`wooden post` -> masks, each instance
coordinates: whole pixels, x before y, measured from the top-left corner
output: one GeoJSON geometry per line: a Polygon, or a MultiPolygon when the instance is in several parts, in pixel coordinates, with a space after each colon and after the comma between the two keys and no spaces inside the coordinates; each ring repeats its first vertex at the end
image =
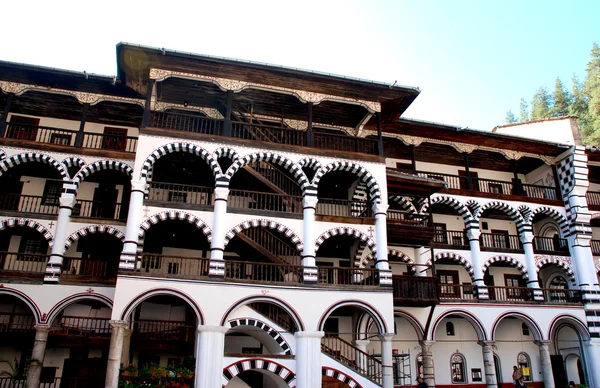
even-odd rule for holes
{"type": "Polygon", "coordinates": [[[308,102],[307,105],[308,121],[307,130],[306,137],[307,135],[306,141],[306,145],[309,147],[314,147],[314,137],[312,125],[313,123],[313,116],[312,112],[313,104],[312,102],[308,102]]]}
{"type": "Polygon", "coordinates": [[[224,124],[224,131],[223,135],[226,136],[231,136],[232,132],[231,118],[232,108],[233,91],[229,90],[227,93],[227,103],[225,119],[224,124]]]}
{"type": "Polygon", "coordinates": [[[376,114],[377,125],[378,141],[378,154],[383,157],[384,155],[383,137],[382,135],[381,114],[382,113],[378,112],[376,114]]]}
{"type": "Polygon", "coordinates": [[[77,147],[81,147],[83,146],[84,136],[84,130],[86,121],[87,113],[88,110],[90,105],[89,103],[84,103],[83,106],[81,119],[79,129],[76,135],[75,142],[75,146],[77,147]]]}
{"type": "Polygon", "coordinates": [[[4,137],[5,135],[6,127],[6,123],[14,95],[14,93],[8,93],[7,95],[2,113],[0,117],[0,137],[4,137]]]}
{"type": "Polygon", "coordinates": [[[149,79],[147,87],[147,90],[145,103],[143,115],[142,120],[141,127],[148,127],[150,122],[150,120],[151,110],[150,112],[152,97],[153,93],[155,84],[156,81],[153,79],[149,79]]]}
{"type": "Polygon", "coordinates": [[[524,194],[524,192],[522,182],[519,178],[517,168],[516,161],[512,160],[511,163],[514,177],[513,178],[513,195],[518,195],[520,196],[524,194]]]}
{"type": "Polygon", "coordinates": [[[469,164],[468,153],[465,152],[463,153],[465,165],[466,179],[465,177],[466,181],[467,190],[472,190],[473,188],[473,186],[470,174],[470,169],[469,164]]]}
{"type": "Polygon", "coordinates": [[[413,172],[416,173],[417,169],[416,168],[416,162],[415,147],[414,145],[410,145],[411,155],[411,163],[413,172]]]}

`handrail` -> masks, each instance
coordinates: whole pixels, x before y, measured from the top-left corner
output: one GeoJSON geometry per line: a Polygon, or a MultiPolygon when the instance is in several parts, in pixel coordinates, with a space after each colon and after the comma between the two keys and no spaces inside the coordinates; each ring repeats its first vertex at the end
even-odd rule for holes
{"type": "Polygon", "coordinates": [[[109,336],[111,332],[111,327],[109,323],[110,318],[83,317],[79,316],[71,316],[63,315],[52,324],[51,331],[52,334],[80,335],[87,336],[109,336]]]}
{"type": "Polygon", "coordinates": [[[126,214],[121,214],[121,203],[117,202],[98,201],[77,199],[73,211],[73,216],[76,216],[90,218],[122,220],[126,219],[126,214]]]}
{"type": "Polygon", "coordinates": [[[383,369],[381,361],[365,352],[334,334],[326,333],[321,340],[321,348],[322,352],[328,355],[346,366],[377,384],[381,385],[382,381],[382,373],[383,369]]]}
{"type": "Polygon", "coordinates": [[[562,238],[557,239],[549,237],[535,236],[533,242],[533,246],[535,251],[560,252],[564,253],[569,251],[568,244],[567,240],[562,238]]]}
{"type": "Polygon", "coordinates": [[[314,140],[314,144],[315,148],[352,152],[364,153],[372,155],[378,155],[378,143],[376,139],[371,139],[351,136],[343,134],[336,134],[317,132],[313,134],[314,140]]]}
{"type": "Polygon", "coordinates": [[[197,326],[191,325],[187,322],[183,321],[151,320],[139,320],[132,321],[131,324],[133,331],[135,340],[160,340],[183,341],[190,341],[194,339],[194,333],[197,326]]]}
{"type": "Polygon", "coordinates": [[[170,112],[156,111],[152,111],[151,115],[150,126],[155,128],[170,129],[181,131],[205,134],[221,135],[224,123],[224,119],[216,119],[203,116],[170,112]]]}
{"type": "Polygon", "coordinates": [[[194,205],[204,205],[209,206],[213,204],[214,197],[213,194],[214,188],[205,186],[187,185],[177,183],[155,182],[149,182],[148,196],[148,200],[173,203],[182,203],[194,205]]]}
{"type": "Polygon", "coordinates": [[[365,201],[341,199],[319,198],[316,208],[316,214],[318,215],[337,216],[359,218],[373,218],[373,214],[370,202],[365,201]]]}
{"type": "Polygon", "coordinates": [[[103,278],[110,277],[116,277],[118,265],[118,256],[115,261],[111,263],[107,258],[99,258],[64,257],[61,273],[76,276],[86,276],[103,278]]]}
{"type": "Polygon", "coordinates": [[[478,299],[475,285],[471,284],[439,284],[440,296],[440,300],[447,301],[476,302],[482,302],[491,303],[498,302],[525,303],[548,304],[578,304],[582,302],[580,290],[566,289],[514,287],[500,286],[485,286],[488,292],[489,299],[485,300],[478,299]],[[537,290],[543,295],[543,300],[537,300],[533,297],[537,290]]]}
{"type": "Polygon", "coordinates": [[[494,250],[498,249],[511,250],[523,250],[522,245],[520,239],[518,235],[508,235],[496,233],[481,233],[480,242],[481,248],[494,250]]]}
{"type": "Polygon", "coordinates": [[[228,207],[232,208],[243,209],[264,210],[289,213],[297,213],[299,214],[303,212],[302,197],[296,196],[273,193],[269,193],[234,189],[236,190],[230,190],[228,200],[228,207]]]}
{"type": "Polygon", "coordinates": [[[231,136],[237,138],[263,141],[272,143],[301,146],[306,146],[306,132],[285,127],[265,124],[260,124],[238,121],[231,121],[231,136]]]}
{"type": "Polygon", "coordinates": [[[136,153],[138,138],[133,136],[87,132],[83,133],[82,147],[90,149],[98,149],[119,151],[123,151],[131,153],[136,153]]]}
{"type": "Polygon", "coordinates": [[[35,320],[34,316],[30,313],[0,313],[0,332],[27,332],[35,330],[35,320]]]}
{"type": "Polygon", "coordinates": [[[302,284],[303,266],[299,265],[294,265],[256,262],[225,260],[225,279],[237,280],[253,282],[259,282],[297,284],[302,284]]]}
{"type": "Polygon", "coordinates": [[[37,274],[45,272],[49,255],[12,252],[0,252],[0,273],[24,273],[37,274]]]}
{"type": "Polygon", "coordinates": [[[447,245],[461,247],[469,247],[469,240],[464,230],[459,231],[451,230],[436,230],[434,236],[433,243],[443,245],[447,245]]]}
{"type": "Polygon", "coordinates": [[[408,211],[401,210],[395,209],[387,209],[387,217],[386,219],[388,223],[418,226],[427,226],[429,223],[429,215],[423,214],[415,214],[408,211]]]}
{"type": "Polygon", "coordinates": [[[143,253],[137,260],[134,272],[143,273],[147,276],[166,277],[176,276],[177,277],[183,277],[196,278],[208,276],[210,258],[165,255],[148,253],[143,253]]]}
{"type": "Polygon", "coordinates": [[[439,283],[439,296],[440,300],[459,300],[463,301],[468,300],[477,300],[476,289],[475,285],[469,284],[447,284],[439,283]]]}
{"type": "Polygon", "coordinates": [[[27,213],[44,214],[54,215],[58,214],[59,204],[59,197],[48,197],[7,193],[0,193],[0,210],[11,211],[15,211],[27,213]]]}
{"type": "Polygon", "coordinates": [[[291,317],[289,313],[282,308],[277,305],[269,303],[265,303],[256,302],[250,303],[247,306],[266,318],[267,318],[285,330],[289,333],[295,333],[298,329],[294,321],[291,317]]]}
{"type": "Polygon", "coordinates": [[[378,269],[366,268],[333,267],[327,267],[323,266],[318,268],[318,284],[338,285],[355,286],[377,286],[377,277],[378,269]]]}

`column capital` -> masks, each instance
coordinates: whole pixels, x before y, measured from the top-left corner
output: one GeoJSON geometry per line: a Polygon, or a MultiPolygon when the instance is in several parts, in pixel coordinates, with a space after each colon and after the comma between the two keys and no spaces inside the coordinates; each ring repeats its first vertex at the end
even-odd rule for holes
{"type": "Polygon", "coordinates": [[[378,337],[382,342],[391,342],[393,338],[396,335],[393,333],[386,333],[382,334],[379,334],[378,337]]]}
{"type": "Polygon", "coordinates": [[[423,347],[428,347],[428,348],[435,344],[435,341],[431,340],[423,340],[418,343],[423,347]]]}
{"type": "Polygon", "coordinates": [[[390,206],[386,203],[378,203],[374,202],[372,206],[372,209],[375,214],[386,214],[389,207],[390,206]]]}
{"type": "Polygon", "coordinates": [[[468,239],[471,240],[479,240],[479,238],[481,234],[481,230],[478,228],[471,228],[466,230],[466,234],[468,239]]]}
{"type": "Polygon", "coordinates": [[[132,191],[137,191],[146,192],[147,188],[147,183],[145,179],[137,180],[133,180],[132,178],[131,184],[132,188],[131,186],[132,191]]]}
{"type": "Polygon", "coordinates": [[[111,326],[111,328],[121,328],[125,329],[129,327],[129,323],[128,321],[118,320],[112,320],[108,322],[111,326]]]}
{"type": "Polygon", "coordinates": [[[199,332],[208,332],[225,334],[230,328],[223,326],[214,326],[202,325],[198,325],[197,330],[199,332]]]}
{"type": "Polygon", "coordinates": [[[534,237],[533,232],[527,231],[521,232],[519,236],[521,243],[525,244],[529,244],[533,242],[534,237]]]}
{"type": "Polygon", "coordinates": [[[539,341],[534,341],[535,344],[541,347],[546,347],[550,346],[553,342],[554,341],[548,340],[541,340],[539,341]]]}
{"type": "Polygon", "coordinates": [[[229,194],[230,191],[228,187],[219,186],[215,188],[214,191],[215,200],[227,200],[227,198],[229,194]]]}
{"type": "Polygon", "coordinates": [[[305,194],[302,199],[303,208],[315,208],[318,202],[318,197],[315,195],[309,195],[305,194]]]}
{"type": "Polygon", "coordinates": [[[365,347],[370,344],[371,341],[367,339],[368,340],[354,340],[355,345],[358,347],[365,347]]]}
{"type": "Polygon", "coordinates": [[[37,332],[47,333],[49,332],[51,328],[49,325],[37,324],[34,326],[37,332]]]}
{"type": "Polygon", "coordinates": [[[485,347],[491,347],[495,346],[495,341],[489,341],[485,340],[483,341],[479,341],[477,342],[480,346],[485,347]]]}
{"type": "Polygon", "coordinates": [[[72,208],[75,206],[76,200],[76,195],[73,193],[62,193],[59,199],[60,207],[65,207],[72,208]]]}

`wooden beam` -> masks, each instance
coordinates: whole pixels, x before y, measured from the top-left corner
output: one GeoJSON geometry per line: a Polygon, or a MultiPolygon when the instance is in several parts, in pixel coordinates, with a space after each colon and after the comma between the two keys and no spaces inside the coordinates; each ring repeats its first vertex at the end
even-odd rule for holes
{"type": "Polygon", "coordinates": [[[309,147],[313,147],[314,145],[314,140],[313,127],[312,129],[313,123],[313,103],[308,101],[307,106],[307,112],[308,116],[307,121],[307,129],[306,133],[307,137],[307,146],[309,147]]]}
{"type": "Polygon", "coordinates": [[[378,155],[382,156],[383,158],[384,154],[384,148],[383,143],[382,128],[381,117],[381,113],[377,112],[379,113],[376,113],[377,126],[378,142],[378,155]]]}
{"type": "Polygon", "coordinates": [[[233,92],[234,91],[230,90],[227,93],[227,102],[225,118],[224,127],[224,136],[231,136],[232,125],[231,124],[232,105],[233,101],[233,92]]]}
{"type": "Polygon", "coordinates": [[[87,115],[88,110],[90,105],[89,103],[84,103],[83,105],[82,114],[78,131],[76,135],[75,142],[75,146],[78,147],[82,147],[83,145],[84,135],[84,131],[87,115]]]}
{"type": "Polygon", "coordinates": [[[6,123],[9,111],[14,97],[14,93],[8,93],[7,95],[2,113],[0,117],[0,137],[4,137],[6,129],[6,123]]]}
{"type": "Polygon", "coordinates": [[[150,117],[151,102],[152,100],[155,87],[155,80],[153,79],[149,79],[148,82],[146,93],[146,98],[143,116],[142,119],[142,127],[146,127],[149,125],[150,117]]]}

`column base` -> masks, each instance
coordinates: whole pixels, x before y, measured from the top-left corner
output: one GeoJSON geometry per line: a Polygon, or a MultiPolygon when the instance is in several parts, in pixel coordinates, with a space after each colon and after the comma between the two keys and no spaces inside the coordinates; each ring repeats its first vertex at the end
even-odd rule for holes
{"type": "Polygon", "coordinates": [[[392,283],[392,271],[390,270],[385,269],[381,269],[377,271],[376,276],[377,283],[378,283],[380,287],[388,288],[392,288],[393,284],[392,283]]]}
{"type": "Polygon", "coordinates": [[[303,269],[302,278],[302,282],[305,284],[317,284],[318,282],[318,268],[315,266],[304,266],[303,269]]]}
{"type": "Polygon", "coordinates": [[[224,260],[217,260],[211,259],[209,265],[209,270],[208,275],[210,278],[217,279],[224,279],[225,275],[225,265],[224,260]]]}

